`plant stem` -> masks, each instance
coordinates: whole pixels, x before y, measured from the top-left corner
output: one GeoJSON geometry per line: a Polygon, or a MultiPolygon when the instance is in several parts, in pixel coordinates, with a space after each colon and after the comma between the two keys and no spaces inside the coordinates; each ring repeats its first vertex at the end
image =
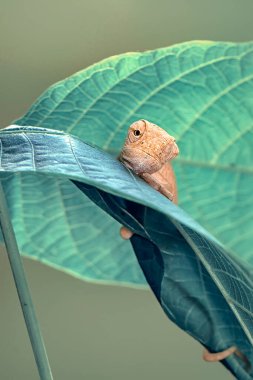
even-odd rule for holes
{"type": "Polygon", "coordinates": [[[1,182],[0,183],[0,223],[5,244],[10,264],[17,290],[26,325],[28,332],[38,370],[41,380],[53,380],[51,371],[39,325],[36,316],[31,296],[25,274],[24,269],[18,248],[17,243],[12,225],[4,192],[1,182]]]}

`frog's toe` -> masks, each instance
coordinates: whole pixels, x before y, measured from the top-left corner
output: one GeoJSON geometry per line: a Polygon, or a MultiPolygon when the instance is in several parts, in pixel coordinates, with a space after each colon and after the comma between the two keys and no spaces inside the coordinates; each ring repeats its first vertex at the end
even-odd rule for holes
{"type": "Polygon", "coordinates": [[[127,240],[131,238],[132,237],[134,233],[129,229],[126,227],[122,226],[120,229],[120,235],[123,239],[127,240]]]}

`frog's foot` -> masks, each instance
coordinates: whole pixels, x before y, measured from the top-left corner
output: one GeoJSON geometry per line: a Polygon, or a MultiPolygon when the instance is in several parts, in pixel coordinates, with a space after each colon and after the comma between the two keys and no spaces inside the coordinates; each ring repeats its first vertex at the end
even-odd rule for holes
{"type": "Polygon", "coordinates": [[[229,356],[233,354],[234,354],[239,358],[240,358],[244,365],[245,370],[248,371],[251,369],[251,364],[245,354],[244,355],[241,351],[240,352],[236,346],[231,346],[231,347],[223,351],[216,353],[210,353],[206,348],[203,353],[203,358],[205,361],[212,362],[220,361],[225,359],[229,356]]]}
{"type": "Polygon", "coordinates": [[[205,361],[212,362],[220,361],[226,358],[237,351],[237,348],[234,346],[231,347],[223,351],[215,353],[210,353],[206,348],[203,353],[203,358],[205,361]]]}
{"type": "Polygon", "coordinates": [[[122,226],[120,229],[120,236],[125,240],[126,240],[130,239],[133,235],[134,234],[131,230],[126,227],[122,226]]]}

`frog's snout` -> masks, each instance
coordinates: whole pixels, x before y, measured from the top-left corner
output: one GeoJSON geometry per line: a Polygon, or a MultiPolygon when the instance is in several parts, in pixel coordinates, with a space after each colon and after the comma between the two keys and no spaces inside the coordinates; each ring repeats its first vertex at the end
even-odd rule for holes
{"type": "Polygon", "coordinates": [[[165,161],[167,161],[171,160],[176,157],[179,153],[179,149],[176,143],[174,138],[172,137],[170,137],[169,142],[168,140],[166,146],[164,150],[165,157],[165,161]]]}
{"type": "Polygon", "coordinates": [[[179,150],[178,146],[174,140],[173,148],[172,149],[173,157],[175,157],[179,154],[179,150]]]}

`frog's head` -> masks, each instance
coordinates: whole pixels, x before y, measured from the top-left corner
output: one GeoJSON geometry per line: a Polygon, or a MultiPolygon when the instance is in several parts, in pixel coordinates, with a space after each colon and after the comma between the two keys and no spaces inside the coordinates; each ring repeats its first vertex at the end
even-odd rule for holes
{"type": "Polygon", "coordinates": [[[141,119],[133,123],[129,128],[126,140],[119,159],[128,167],[133,170],[138,174],[143,173],[153,173],[159,170],[164,164],[177,156],[179,152],[179,150],[174,137],[170,135],[164,130],[158,126],[146,120],[141,119]]]}

